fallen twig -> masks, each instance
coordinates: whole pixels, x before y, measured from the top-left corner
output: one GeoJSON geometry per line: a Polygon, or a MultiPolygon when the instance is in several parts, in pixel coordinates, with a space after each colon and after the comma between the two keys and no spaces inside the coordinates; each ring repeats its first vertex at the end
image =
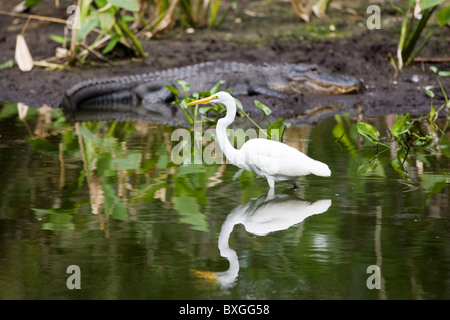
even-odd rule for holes
{"type": "Polygon", "coordinates": [[[57,23],[65,24],[72,23],[67,21],[67,19],[63,19],[36,15],[19,13],[0,10],[0,15],[5,15],[22,18],[33,19],[37,20],[46,21],[57,23]]]}
{"type": "Polygon", "coordinates": [[[450,62],[450,57],[446,57],[444,58],[416,58],[412,61],[417,62],[431,62],[435,63],[442,62],[450,62]]]}

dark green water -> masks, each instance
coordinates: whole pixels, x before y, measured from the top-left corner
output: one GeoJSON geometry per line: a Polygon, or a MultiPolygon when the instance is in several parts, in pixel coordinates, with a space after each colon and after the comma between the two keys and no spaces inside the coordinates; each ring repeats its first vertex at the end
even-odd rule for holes
{"type": "MultiPolygon", "coordinates": [[[[395,170],[396,146],[375,156],[377,149],[368,143],[359,144],[352,116],[341,115],[327,119],[317,125],[288,129],[285,141],[329,165],[333,177],[325,178],[310,176],[297,180],[304,187],[294,190],[288,183],[277,183],[275,195],[271,196],[266,181],[230,165],[212,164],[173,165],[170,152],[177,143],[170,140],[174,128],[143,123],[93,123],[69,124],[56,112],[38,114],[37,110],[29,110],[25,119],[20,120],[16,105],[5,105],[0,112],[0,299],[431,299],[450,299],[450,260],[449,149],[442,145],[442,152],[434,155],[410,154],[401,173],[395,170]],[[66,270],[71,265],[78,266],[81,289],[68,289],[66,280],[73,275],[66,270]],[[367,281],[380,286],[368,288],[367,281]]],[[[392,118],[387,116],[371,120],[381,131],[392,118]]]]}

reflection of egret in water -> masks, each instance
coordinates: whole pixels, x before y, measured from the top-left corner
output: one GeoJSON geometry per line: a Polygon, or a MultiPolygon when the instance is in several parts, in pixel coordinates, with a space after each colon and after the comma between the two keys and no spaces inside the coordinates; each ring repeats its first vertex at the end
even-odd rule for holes
{"type": "Polygon", "coordinates": [[[238,276],[239,268],[239,262],[237,254],[235,250],[229,247],[229,239],[235,225],[239,224],[243,224],[246,230],[251,233],[260,236],[264,236],[275,231],[285,230],[294,225],[302,222],[309,216],[326,212],[331,205],[331,200],[320,200],[313,203],[300,200],[294,196],[284,195],[280,194],[274,195],[272,188],[267,195],[237,207],[229,214],[223,224],[219,235],[218,246],[220,251],[220,255],[228,260],[230,264],[229,269],[224,272],[215,272],[195,271],[195,275],[204,279],[214,279],[222,286],[227,287],[231,285],[238,276]]]}

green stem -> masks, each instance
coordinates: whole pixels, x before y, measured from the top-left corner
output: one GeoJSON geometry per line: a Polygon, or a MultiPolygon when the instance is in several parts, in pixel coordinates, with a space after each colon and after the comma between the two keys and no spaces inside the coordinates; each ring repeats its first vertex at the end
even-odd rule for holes
{"type": "Polygon", "coordinates": [[[413,54],[408,59],[405,63],[405,65],[409,65],[415,58],[418,54],[428,42],[431,38],[438,30],[436,30],[434,31],[426,37],[426,38],[413,54]]]}
{"type": "Polygon", "coordinates": [[[422,17],[416,25],[412,33],[410,38],[408,40],[406,46],[402,51],[402,55],[403,61],[407,61],[411,54],[421,34],[427,23],[433,12],[437,7],[438,6],[435,6],[430,8],[426,9],[422,12],[422,17]]]}
{"type": "Polygon", "coordinates": [[[145,57],[145,53],[142,47],[140,42],[134,34],[129,28],[128,26],[123,20],[121,16],[119,16],[118,20],[117,18],[117,23],[119,26],[123,31],[131,40],[136,47],[140,56],[143,57],[145,57]]]}
{"type": "Polygon", "coordinates": [[[250,122],[258,128],[260,132],[263,132],[266,136],[267,138],[268,136],[268,135],[254,120],[250,118],[250,116],[243,110],[241,110],[246,117],[247,117],[249,121],[250,119],[250,122]]]}

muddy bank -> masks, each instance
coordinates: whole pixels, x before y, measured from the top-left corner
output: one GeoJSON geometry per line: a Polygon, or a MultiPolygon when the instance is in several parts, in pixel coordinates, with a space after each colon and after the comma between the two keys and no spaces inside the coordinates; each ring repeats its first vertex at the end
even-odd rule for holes
{"type": "MultiPolygon", "coordinates": [[[[156,39],[142,41],[148,56],[140,60],[117,61],[109,65],[97,62],[69,68],[62,71],[51,71],[36,67],[31,72],[23,73],[16,67],[0,70],[0,101],[22,102],[35,107],[46,104],[57,108],[66,89],[80,81],[91,78],[134,74],[187,65],[205,61],[226,60],[253,63],[276,62],[301,63],[314,63],[330,73],[359,77],[364,83],[364,90],[360,93],[339,96],[321,95],[290,95],[283,99],[260,96],[240,98],[249,111],[254,110],[253,100],[258,99],[272,107],[275,116],[301,120],[305,118],[313,119],[336,112],[353,111],[360,106],[366,114],[399,113],[426,114],[430,107],[430,100],[425,93],[425,87],[431,86],[436,94],[435,104],[442,104],[444,100],[434,77],[428,69],[431,64],[417,63],[407,68],[394,79],[394,69],[389,62],[389,53],[396,55],[396,38],[391,29],[369,30],[364,26],[364,16],[350,15],[358,19],[346,19],[346,12],[340,12],[339,24],[335,24],[342,33],[316,40],[301,31],[310,26],[300,21],[291,13],[282,21],[266,16],[260,18],[245,16],[242,9],[228,17],[232,22],[225,25],[218,31],[197,31],[193,34],[188,34],[178,28],[156,39]],[[342,36],[346,30],[356,29],[353,36],[342,36]],[[275,27],[286,23],[286,33],[279,35],[283,27],[275,27]],[[239,16],[242,22],[234,23],[239,16]],[[276,33],[271,35],[269,29],[276,33]]],[[[48,38],[48,34],[61,34],[61,25],[38,22],[31,22],[25,35],[32,54],[35,60],[51,56],[58,45],[48,38]]],[[[20,31],[21,22],[9,17],[2,16],[0,23],[0,64],[14,56],[15,37],[20,31]]],[[[448,45],[450,37],[447,32],[431,40],[420,55],[424,57],[441,57],[450,55],[448,45]]],[[[56,9],[35,7],[39,14],[65,17],[64,8],[56,9]]],[[[334,22],[315,20],[319,31],[334,22]]],[[[450,78],[442,78],[443,85],[450,93],[450,78]]],[[[450,63],[436,65],[442,70],[450,70],[450,63]]],[[[277,6],[286,5],[278,2],[277,6]]]]}

